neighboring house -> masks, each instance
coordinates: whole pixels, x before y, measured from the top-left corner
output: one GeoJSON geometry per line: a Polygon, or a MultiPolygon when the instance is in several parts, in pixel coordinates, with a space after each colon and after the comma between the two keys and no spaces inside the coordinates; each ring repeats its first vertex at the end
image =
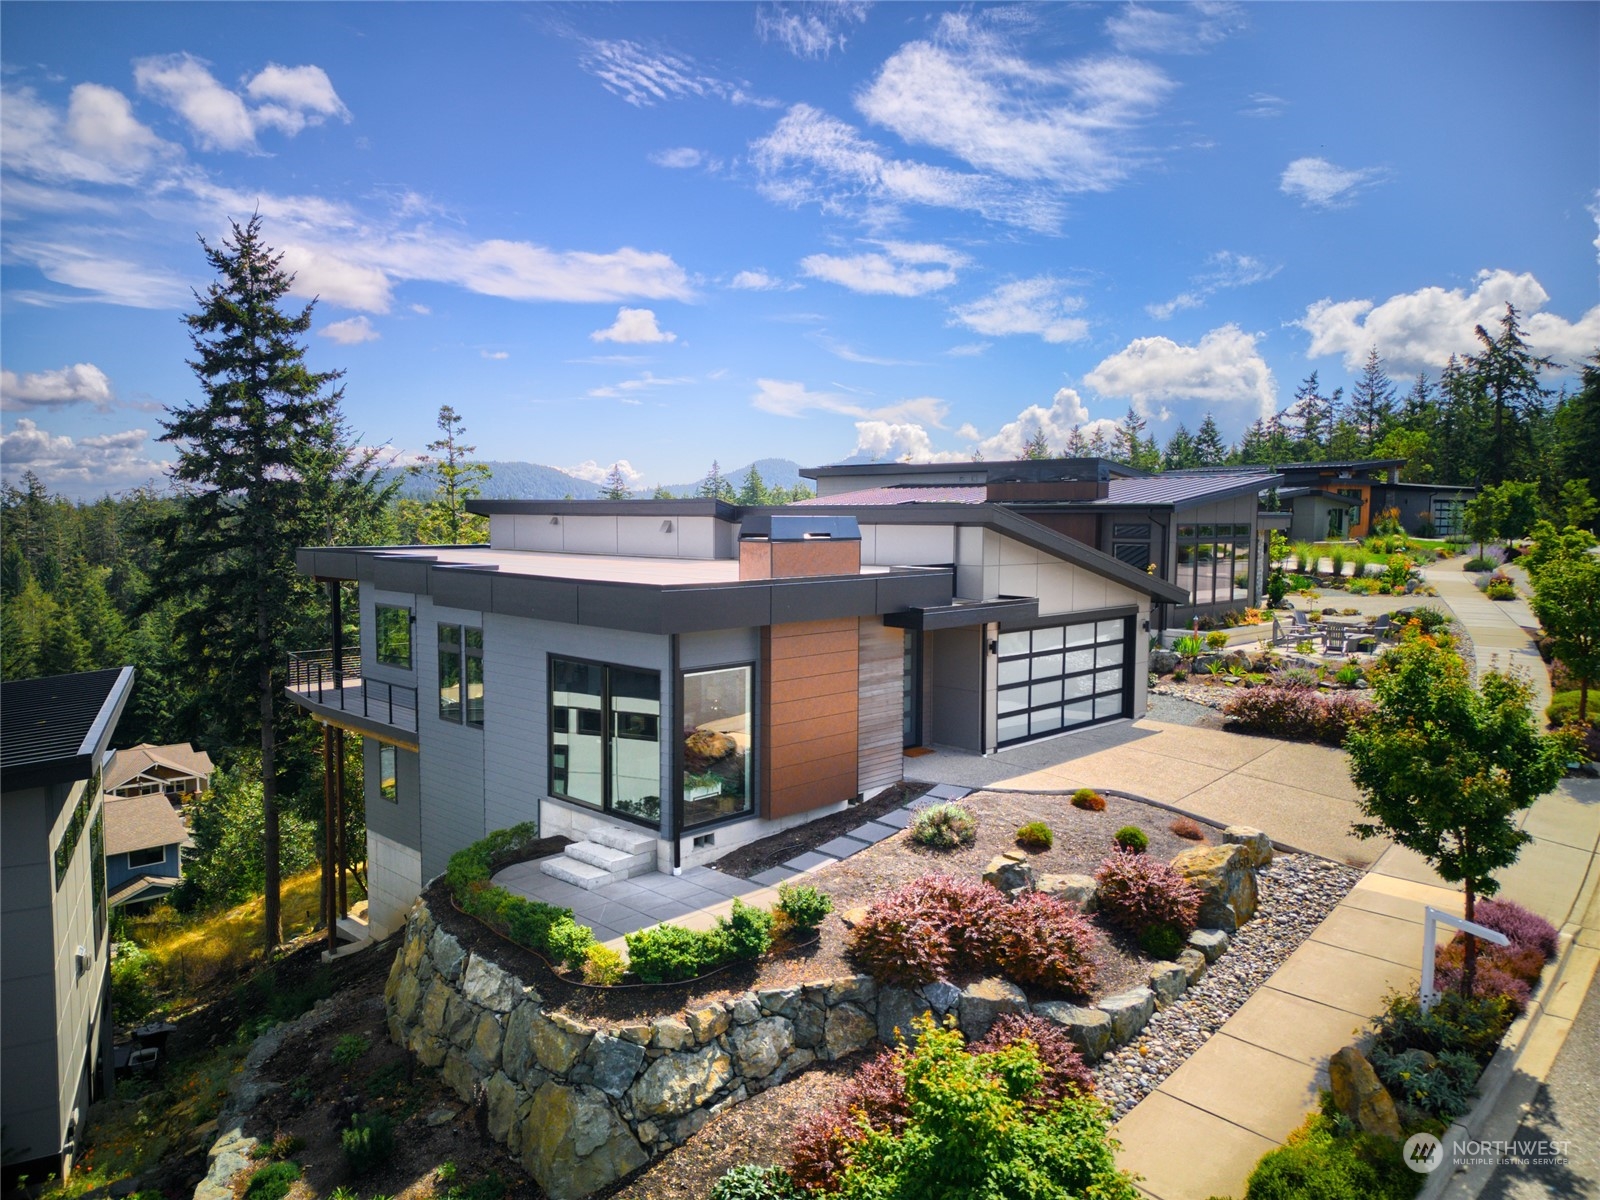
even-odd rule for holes
{"type": "Polygon", "coordinates": [[[110,1087],[112,1070],[103,802],[100,784],[104,756],[133,684],[132,667],[4,683],[0,690],[0,853],[4,882],[0,903],[0,1003],[4,1016],[3,1060],[0,1064],[0,1123],[7,1175],[56,1173],[64,1179],[71,1170],[90,1103],[110,1087]]]}
{"type": "Polygon", "coordinates": [[[171,795],[196,795],[207,790],[214,767],[208,754],[186,743],[166,745],[141,744],[114,752],[104,771],[104,792],[109,797],[126,797],[158,794],[171,795]]]}
{"type": "MultiPolygon", "coordinates": [[[[320,720],[364,736],[370,928],[378,937],[396,927],[425,882],[442,872],[451,853],[492,830],[528,820],[581,842],[547,870],[581,884],[710,861],[737,845],[835,811],[900,780],[904,747],[938,742],[983,752],[1095,723],[1144,715],[1152,605],[1185,608],[1193,593],[999,502],[962,500],[925,506],[853,504],[745,510],[717,501],[471,501],[470,510],[490,516],[489,547],[303,548],[299,569],[321,581],[359,581],[360,652],[296,655],[290,666],[290,696],[320,720]]],[[[1065,465],[1086,501],[1105,500],[1106,463],[1065,465]]],[[[1177,557],[1176,533],[1142,531],[1151,561],[1177,557]]],[[[1256,501],[1253,489],[1226,522],[1247,544],[1256,501]]],[[[1171,518],[1172,503],[1155,499],[1136,512],[1171,518]]]]}
{"type": "Polygon", "coordinates": [[[105,797],[105,847],[107,884],[112,908],[148,903],[164,897],[182,881],[181,849],[192,844],[181,815],[166,795],[152,794],[127,797],[105,797]]]}
{"type": "Polygon", "coordinates": [[[1406,459],[1371,459],[1283,464],[1271,468],[1283,478],[1277,489],[1277,501],[1292,512],[1288,535],[1294,541],[1361,539],[1368,535],[1378,514],[1395,508],[1404,531],[1417,536],[1444,537],[1464,533],[1463,510],[1478,489],[1468,486],[1400,482],[1399,475],[1406,459]]]}

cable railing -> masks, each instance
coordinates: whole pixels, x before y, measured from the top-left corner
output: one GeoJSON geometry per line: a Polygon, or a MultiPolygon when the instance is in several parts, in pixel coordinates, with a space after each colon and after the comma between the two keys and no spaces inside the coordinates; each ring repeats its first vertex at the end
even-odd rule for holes
{"type": "Polygon", "coordinates": [[[362,676],[360,651],[346,648],[336,668],[333,650],[291,652],[288,657],[287,690],[319,705],[354,714],[389,725],[414,731],[417,727],[417,688],[362,676]]]}

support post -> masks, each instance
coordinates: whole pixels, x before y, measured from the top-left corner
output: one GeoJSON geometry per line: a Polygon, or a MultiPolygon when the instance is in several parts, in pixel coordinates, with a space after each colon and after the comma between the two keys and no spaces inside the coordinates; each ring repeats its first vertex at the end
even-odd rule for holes
{"type": "Polygon", "coordinates": [[[336,689],[342,693],[344,684],[342,598],[341,582],[337,579],[329,579],[327,585],[330,605],[334,683],[336,689]]]}
{"type": "Polygon", "coordinates": [[[1443,923],[1469,935],[1500,946],[1509,945],[1509,938],[1492,929],[1428,906],[1425,910],[1422,975],[1419,991],[1419,1003],[1424,1014],[1428,1012],[1441,1000],[1441,995],[1434,987],[1434,972],[1437,923],[1443,923]]]}
{"type": "Polygon", "coordinates": [[[337,949],[337,918],[335,912],[336,892],[334,878],[336,852],[333,789],[332,734],[331,726],[324,722],[322,726],[323,754],[324,828],[324,843],[322,859],[322,912],[330,954],[337,949]]]}
{"type": "Polygon", "coordinates": [[[341,919],[348,915],[346,878],[348,871],[348,852],[345,813],[345,731],[337,728],[334,733],[334,763],[336,828],[338,872],[337,877],[337,899],[338,915],[341,919]]]}

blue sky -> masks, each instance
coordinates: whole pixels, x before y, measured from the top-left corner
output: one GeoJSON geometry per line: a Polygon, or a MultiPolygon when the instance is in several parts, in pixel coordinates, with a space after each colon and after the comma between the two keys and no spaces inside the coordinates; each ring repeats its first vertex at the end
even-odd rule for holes
{"type": "Polygon", "coordinates": [[[1437,368],[1513,300],[1537,349],[1571,364],[1600,346],[1595,223],[1600,175],[1600,5],[1585,3],[934,6],[917,4],[318,5],[3,4],[2,256],[4,476],[30,467],[56,489],[88,497],[159,479],[161,409],[196,396],[181,316],[208,275],[199,245],[257,209],[316,307],[312,364],[345,369],[345,412],[365,441],[405,457],[430,441],[439,404],[454,405],[483,457],[537,461],[597,478],[618,459],[642,487],[698,477],[713,460],[1010,456],[1041,426],[1051,438],[1138,407],[1159,438],[1213,410],[1227,437],[1287,402],[1306,373],[1345,385],[1375,344],[1397,380],[1437,368]]]}

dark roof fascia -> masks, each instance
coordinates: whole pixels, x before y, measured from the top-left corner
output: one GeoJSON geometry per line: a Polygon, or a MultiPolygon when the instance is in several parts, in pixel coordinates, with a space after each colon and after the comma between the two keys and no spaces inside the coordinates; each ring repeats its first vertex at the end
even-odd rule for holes
{"type": "Polygon", "coordinates": [[[700,498],[671,500],[537,500],[515,499],[475,499],[467,501],[465,506],[469,512],[479,515],[590,515],[611,516],[622,515],[645,516],[709,516],[732,523],[739,519],[740,508],[718,499],[700,498]]]}
{"type": "Polygon", "coordinates": [[[964,461],[941,463],[876,463],[842,464],[800,468],[799,473],[803,478],[818,479],[854,475],[886,477],[921,474],[982,474],[986,480],[992,478],[994,472],[1012,468],[1027,470],[1048,462],[1071,462],[1096,463],[1114,477],[1134,478],[1147,476],[1148,472],[1107,459],[1086,456],[1076,459],[964,461]]]}
{"type": "Polygon", "coordinates": [[[1003,597],[979,602],[920,607],[883,616],[884,626],[928,632],[967,627],[1001,621],[1030,621],[1038,618],[1038,597],[1003,597]]]}
{"type": "Polygon", "coordinates": [[[0,790],[10,791],[89,779],[100,768],[105,752],[131,693],[135,668],[123,667],[118,670],[115,679],[111,681],[104,698],[76,753],[47,760],[17,764],[5,768],[0,784],[0,790]]]}
{"type": "Polygon", "coordinates": [[[1394,489],[1439,492],[1476,493],[1479,485],[1453,485],[1437,483],[1402,482],[1381,484],[1380,490],[1394,489]]]}
{"type": "MultiPolygon", "coordinates": [[[[946,502],[902,506],[808,505],[808,510],[820,509],[855,514],[862,525],[889,524],[961,524],[988,528],[1158,599],[1175,603],[1187,603],[1188,593],[1160,579],[1133,568],[1107,554],[1058,533],[1012,510],[1010,506],[995,504],[963,504],[946,502]]],[[[1062,506],[1063,511],[1078,506],[1062,506]]]]}
{"type": "Polygon", "coordinates": [[[307,548],[297,551],[297,565],[303,574],[371,582],[380,563],[397,561],[417,565],[414,593],[445,596],[444,605],[571,624],[663,634],[782,624],[801,620],[856,616],[877,616],[920,605],[949,603],[954,593],[954,570],[949,567],[898,567],[869,574],[743,580],[698,584],[663,584],[581,579],[503,571],[491,564],[440,563],[429,557],[389,553],[383,548],[307,548]]]}
{"type": "Polygon", "coordinates": [[[1386,470],[1392,467],[1403,467],[1409,460],[1402,458],[1397,459],[1341,460],[1318,462],[1302,462],[1275,464],[1273,468],[1277,472],[1293,471],[1386,470]]]}

